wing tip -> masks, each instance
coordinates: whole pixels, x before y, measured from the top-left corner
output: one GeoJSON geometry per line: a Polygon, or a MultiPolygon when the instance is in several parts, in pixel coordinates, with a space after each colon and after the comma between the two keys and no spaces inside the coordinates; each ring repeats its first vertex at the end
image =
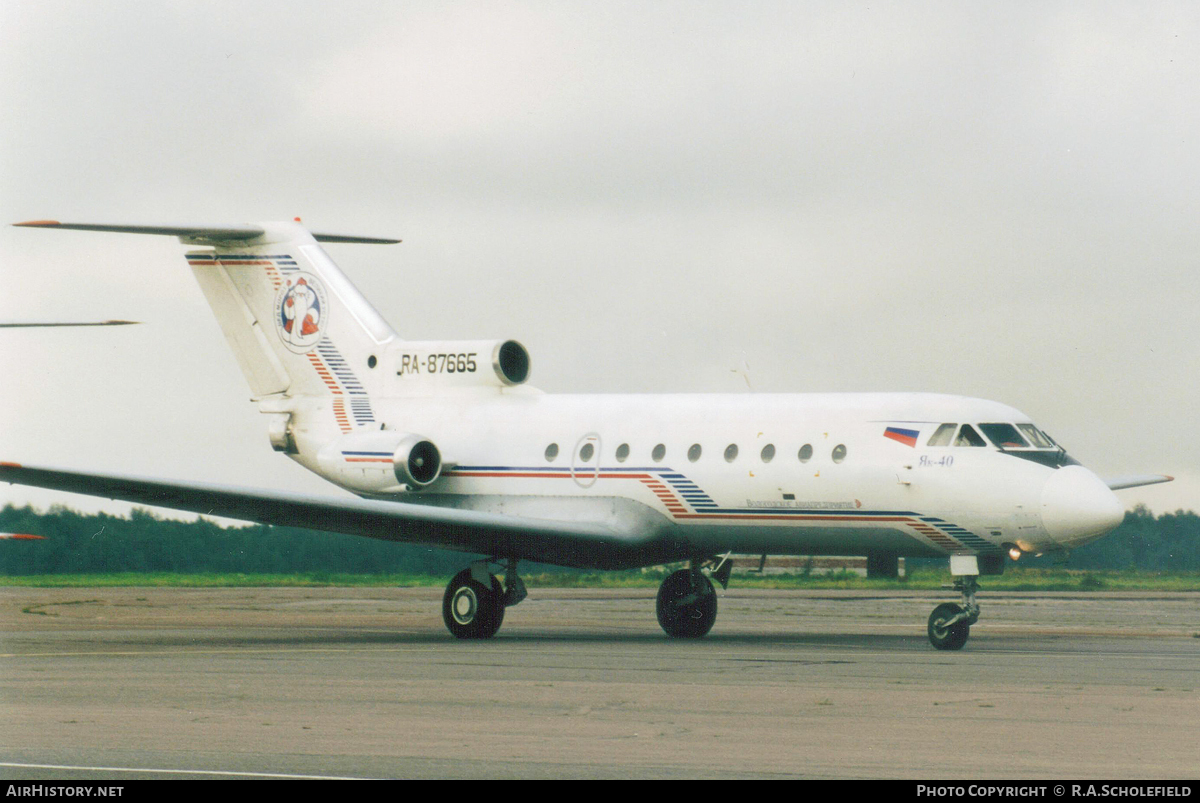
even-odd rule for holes
{"type": "Polygon", "coordinates": [[[60,221],[52,220],[33,220],[14,223],[12,225],[16,227],[41,227],[45,228],[52,227],[58,227],[62,225],[60,221]]]}
{"type": "Polygon", "coordinates": [[[1159,474],[1147,475],[1128,476],[1110,479],[1106,481],[1110,489],[1115,490],[1123,490],[1133,488],[1165,483],[1174,481],[1175,477],[1171,475],[1159,474]]]}
{"type": "Polygon", "coordinates": [[[350,244],[398,244],[402,242],[402,239],[390,238],[372,237],[320,232],[311,232],[313,238],[319,242],[350,244]]]}

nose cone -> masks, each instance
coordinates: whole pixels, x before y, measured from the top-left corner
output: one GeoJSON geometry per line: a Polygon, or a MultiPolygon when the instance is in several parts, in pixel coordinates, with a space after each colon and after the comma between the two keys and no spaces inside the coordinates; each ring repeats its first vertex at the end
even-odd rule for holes
{"type": "Polygon", "coordinates": [[[1044,485],[1041,500],[1041,515],[1044,528],[1051,537],[1065,545],[1085,542],[1111,531],[1124,519],[1124,506],[1107,485],[1088,469],[1075,465],[1061,468],[1055,471],[1044,485]]]}

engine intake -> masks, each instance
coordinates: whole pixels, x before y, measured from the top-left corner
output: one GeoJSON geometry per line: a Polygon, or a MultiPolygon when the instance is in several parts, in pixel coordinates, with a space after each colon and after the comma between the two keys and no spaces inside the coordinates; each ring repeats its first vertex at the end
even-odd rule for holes
{"type": "Polygon", "coordinates": [[[510,387],[523,384],[529,377],[531,362],[528,350],[516,340],[498,341],[402,341],[391,347],[387,358],[394,372],[395,386],[401,391],[410,390],[418,392],[436,387],[510,387]]]}
{"type": "Polygon", "coordinates": [[[415,435],[407,435],[397,446],[393,455],[394,473],[398,481],[414,487],[424,487],[432,483],[439,477],[442,465],[440,452],[432,442],[415,435]]]}
{"type": "Polygon", "coordinates": [[[397,493],[407,489],[420,490],[435,482],[440,476],[443,464],[440,451],[432,441],[419,435],[385,430],[351,432],[323,447],[318,454],[318,461],[323,473],[330,479],[348,489],[371,493],[397,493]]]}
{"type": "Polygon", "coordinates": [[[493,360],[493,367],[497,374],[507,385],[521,385],[528,378],[530,367],[530,355],[523,345],[514,340],[508,340],[498,345],[494,351],[493,360]]]}

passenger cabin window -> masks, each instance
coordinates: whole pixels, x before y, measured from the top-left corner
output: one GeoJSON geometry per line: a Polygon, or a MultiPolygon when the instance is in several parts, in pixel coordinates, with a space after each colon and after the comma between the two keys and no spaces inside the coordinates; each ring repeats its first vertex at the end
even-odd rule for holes
{"type": "Polygon", "coordinates": [[[615,456],[618,462],[624,462],[628,457],[631,449],[627,443],[622,443],[616,448],[615,456]]]}
{"type": "Polygon", "coordinates": [[[1028,448],[1029,444],[1012,424],[1004,423],[980,423],[979,428],[993,444],[1003,449],[1012,448],[1028,448]]]}
{"type": "Polygon", "coordinates": [[[593,444],[587,442],[581,449],[579,455],[580,460],[585,463],[591,460],[595,450],[593,444]]]}
{"type": "Polygon", "coordinates": [[[1051,438],[1032,424],[1018,424],[1017,426],[1025,435],[1032,444],[1037,448],[1055,448],[1055,443],[1051,438]]]}
{"type": "Polygon", "coordinates": [[[986,447],[987,443],[969,424],[963,424],[955,441],[955,446],[980,447],[986,447]]]}
{"type": "Polygon", "coordinates": [[[957,423],[942,423],[935,431],[927,443],[927,446],[934,447],[947,447],[951,445],[954,433],[957,427],[957,423]]]}
{"type": "Polygon", "coordinates": [[[843,444],[838,444],[833,450],[831,456],[834,463],[840,463],[845,459],[847,452],[846,446],[843,444]]]}
{"type": "Polygon", "coordinates": [[[558,445],[555,443],[551,443],[546,447],[545,454],[545,459],[549,462],[555,460],[558,455],[559,449],[558,445]]]}
{"type": "Polygon", "coordinates": [[[727,462],[731,463],[735,461],[738,455],[738,448],[736,444],[729,444],[724,452],[724,458],[727,462]]]}
{"type": "Polygon", "coordinates": [[[702,448],[700,444],[693,444],[689,449],[687,456],[690,462],[697,462],[701,456],[702,452],[702,448]]]}
{"type": "Polygon", "coordinates": [[[805,444],[800,449],[798,453],[798,458],[802,463],[806,463],[811,459],[813,452],[813,447],[809,444],[805,444]]]}
{"type": "Polygon", "coordinates": [[[652,459],[656,462],[660,462],[664,459],[666,451],[665,445],[660,443],[655,446],[652,451],[652,459]]]}
{"type": "Polygon", "coordinates": [[[767,463],[771,462],[775,455],[775,448],[773,444],[769,444],[764,446],[761,452],[761,456],[762,462],[767,463]]]}

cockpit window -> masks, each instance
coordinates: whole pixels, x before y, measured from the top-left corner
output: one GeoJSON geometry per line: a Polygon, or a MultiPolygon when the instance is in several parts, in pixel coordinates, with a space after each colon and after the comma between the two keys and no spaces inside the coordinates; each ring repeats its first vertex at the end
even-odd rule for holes
{"type": "Polygon", "coordinates": [[[1004,423],[980,423],[979,428],[993,444],[1003,449],[1012,448],[1028,448],[1029,444],[1012,424],[1004,423]]]}
{"type": "Polygon", "coordinates": [[[957,423],[944,423],[939,426],[927,442],[927,446],[936,447],[950,446],[953,439],[953,435],[957,426],[957,423]]]}
{"type": "Polygon", "coordinates": [[[986,441],[968,424],[963,424],[955,441],[955,446],[982,447],[986,447],[986,441]]]}
{"type": "Polygon", "coordinates": [[[1055,448],[1055,443],[1050,437],[1031,424],[1017,424],[1018,428],[1022,431],[1033,445],[1037,448],[1055,448]]]}

